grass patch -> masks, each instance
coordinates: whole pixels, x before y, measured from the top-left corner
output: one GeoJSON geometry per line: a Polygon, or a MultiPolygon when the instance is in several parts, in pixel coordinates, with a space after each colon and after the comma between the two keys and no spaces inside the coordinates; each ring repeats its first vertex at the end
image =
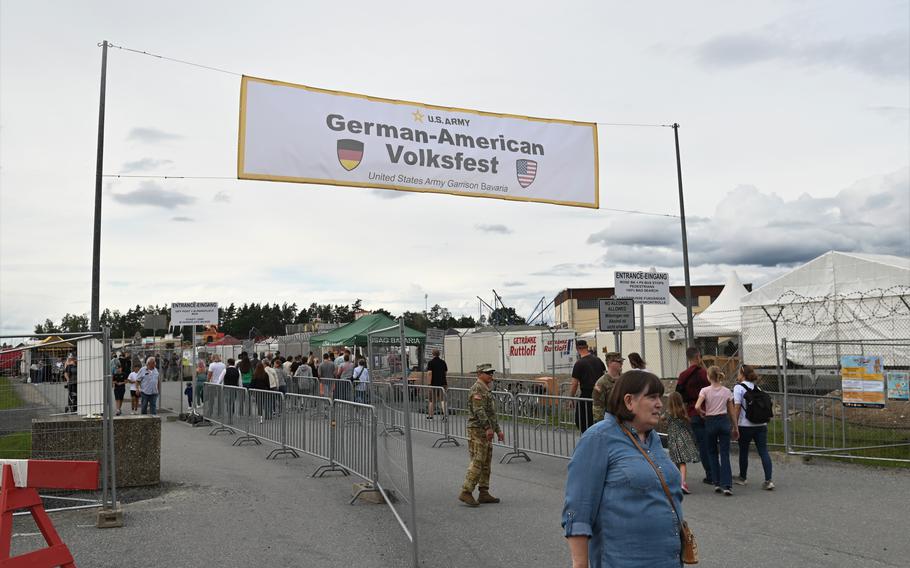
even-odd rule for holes
{"type": "MultiPolygon", "coordinates": [[[[842,425],[839,420],[832,421],[829,417],[820,417],[813,418],[795,417],[790,423],[792,446],[795,451],[808,450],[807,446],[822,448],[833,448],[904,444],[903,446],[845,451],[836,453],[853,455],[858,458],[867,457],[910,460],[910,434],[910,430],[879,428],[857,425],[848,422],[842,425]]],[[[783,425],[780,417],[775,417],[769,425],[768,445],[784,446],[783,425]]],[[[825,458],[833,460],[887,467],[910,468],[910,463],[906,462],[867,460],[844,458],[825,458]]],[[[824,453],[817,457],[824,458],[824,453]]]]}
{"type": "Polygon", "coordinates": [[[29,459],[31,456],[31,445],[32,441],[30,432],[20,432],[1,436],[0,437],[0,458],[7,459],[29,459]]]}
{"type": "Polygon", "coordinates": [[[14,390],[14,386],[6,377],[0,377],[0,411],[19,408],[23,405],[23,401],[14,390]]]}

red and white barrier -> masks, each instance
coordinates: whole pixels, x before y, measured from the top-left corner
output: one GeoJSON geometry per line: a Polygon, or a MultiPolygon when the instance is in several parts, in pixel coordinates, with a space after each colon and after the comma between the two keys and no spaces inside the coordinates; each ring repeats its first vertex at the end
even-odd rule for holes
{"type": "Polygon", "coordinates": [[[37,489],[93,490],[98,488],[99,463],[83,461],[19,460],[0,460],[2,471],[0,475],[0,568],[37,568],[52,567],[75,568],[73,557],[65,543],[61,540],[45,510],[37,489]],[[48,547],[14,557],[10,556],[14,512],[23,508],[30,512],[48,547]]]}

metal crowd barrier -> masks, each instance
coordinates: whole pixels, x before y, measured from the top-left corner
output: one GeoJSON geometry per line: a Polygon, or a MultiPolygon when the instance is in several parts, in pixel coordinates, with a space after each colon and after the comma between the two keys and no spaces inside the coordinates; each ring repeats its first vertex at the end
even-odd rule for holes
{"type": "Polygon", "coordinates": [[[570,397],[546,395],[520,394],[516,397],[513,410],[516,427],[516,442],[519,448],[529,452],[556,457],[570,458],[580,438],[580,434],[574,422],[575,414],[575,406],[581,399],[570,397]]]}
{"type": "MultiPolygon", "coordinates": [[[[514,413],[516,408],[512,393],[501,391],[493,391],[493,395],[496,402],[497,418],[501,428],[506,434],[506,441],[502,443],[495,437],[492,444],[510,449],[501,459],[499,463],[511,463],[513,459],[522,458],[530,462],[530,457],[518,445],[518,423],[514,413]]],[[[445,394],[449,411],[446,422],[451,422],[450,432],[453,437],[468,440],[467,424],[469,413],[469,397],[470,389],[462,388],[448,388],[445,394]]]]}
{"type": "Polygon", "coordinates": [[[419,385],[409,385],[411,400],[415,402],[411,407],[418,414],[412,422],[412,427],[417,430],[433,433],[442,436],[433,443],[433,448],[444,447],[447,443],[456,446],[460,445],[457,439],[451,435],[448,417],[448,407],[445,389],[439,386],[419,385]],[[434,405],[434,416],[429,418],[429,405],[432,401],[434,405]]]}
{"type": "Polygon", "coordinates": [[[354,386],[351,380],[346,379],[324,378],[318,378],[320,396],[327,398],[349,401],[354,401],[354,386]]]}
{"type": "Polygon", "coordinates": [[[378,459],[377,449],[378,423],[376,409],[369,405],[356,402],[299,394],[285,394],[280,392],[207,384],[203,417],[218,427],[209,434],[216,434],[219,428],[230,433],[244,432],[232,445],[238,446],[248,443],[261,444],[263,440],[279,446],[268,454],[267,459],[274,459],[280,456],[299,457],[299,451],[329,462],[318,467],[311,477],[321,477],[330,472],[337,472],[346,476],[353,473],[368,483],[351,500],[352,505],[364,493],[378,491],[378,459]]]}

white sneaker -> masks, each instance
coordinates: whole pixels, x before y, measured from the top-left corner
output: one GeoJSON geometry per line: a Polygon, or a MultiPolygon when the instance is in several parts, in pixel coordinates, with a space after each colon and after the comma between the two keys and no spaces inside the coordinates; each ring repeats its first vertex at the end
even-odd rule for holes
{"type": "Polygon", "coordinates": [[[763,489],[768,490],[774,490],[775,488],[773,481],[769,480],[763,482],[762,487],[763,489]]]}
{"type": "Polygon", "coordinates": [[[741,477],[737,477],[733,480],[736,485],[744,486],[747,485],[747,479],[741,477]]]}

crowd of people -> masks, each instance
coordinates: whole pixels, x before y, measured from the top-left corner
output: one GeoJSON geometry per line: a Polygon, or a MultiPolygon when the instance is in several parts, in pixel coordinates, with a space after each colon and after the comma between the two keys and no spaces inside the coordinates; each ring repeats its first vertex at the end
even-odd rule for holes
{"type": "Polygon", "coordinates": [[[759,388],[759,378],[751,366],[741,365],[733,391],[723,384],[726,377],[718,366],[705,367],[699,349],[691,346],[686,353],[688,366],[679,376],[664,405],[665,384],[648,369],[638,353],[629,354],[630,371],[621,372],[625,360],[619,352],[606,352],[604,364],[581,339],[578,343],[579,358],[573,369],[571,394],[593,399],[591,403],[576,401],[575,420],[582,435],[569,464],[562,521],[574,567],[678,567],[697,550],[682,511],[683,495],[692,493],[687,482],[687,465],[700,462],[705,472],[704,482],[721,495],[732,496],[732,484],[747,485],[749,447],[754,443],[762,462],[765,490],[773,490],[772,465],[767,448],[767,425],[773,413],[770,397],[759,388]],[[739,441],[739,471],[736,479],[731,475],[730,442],[739,441]],[[666,424],[667,448],[665,452],[656,429],[662,419],[666,424]]]}
{"type": "MultiPolygon", "coordinates": [[[[323,354],[321,359],[311,351],[308,355],[283,356],[280,352],[253,353],[241,352],[237,359],[229,358],[224,362],[218,353],[197,361],[193,382],[187,383],[185,393],[189,407],[202,407],[205,402],[204,388],[206,383],[240,387],[261,391],[324,396],[330,398],[338,397],[368,404],[370,375],[365,359],[361,358],[355,363],[353,354],[349,348],[335,352],[331,350],[323,354]]],[[[269,395],[255,393],[254,398],[261,421],[268,420],[280,414],[280,408],[269,395]]]]}

